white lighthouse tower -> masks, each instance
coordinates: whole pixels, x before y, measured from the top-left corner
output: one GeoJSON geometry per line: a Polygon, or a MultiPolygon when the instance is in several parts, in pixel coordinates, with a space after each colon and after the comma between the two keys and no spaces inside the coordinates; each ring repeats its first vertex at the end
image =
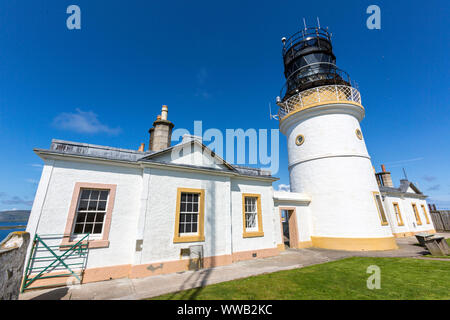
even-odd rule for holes
{"type": "Polygon", "coordinates": [[[343,250],[388,250],[397,248],[383,206],[370,157],[367,151],[360,125],[365,113],[359,91],[353,86],[347,73],[337,68],[335,64],[336,60],[332,50],[331,37],[327,30],[319,28],[305,28],[288,39],[282,38],[286,84],[277,100],[279,107],[280,129],[287,137],[289,167],[291,191],[306,193],[311,196],[311,213],[313,232],[311,239],[314,247],[343,250]]]}

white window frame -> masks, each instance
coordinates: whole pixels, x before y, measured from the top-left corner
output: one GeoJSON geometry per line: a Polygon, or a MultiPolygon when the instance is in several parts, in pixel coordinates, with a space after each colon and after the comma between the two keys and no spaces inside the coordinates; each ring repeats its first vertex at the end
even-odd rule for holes
{"type": "MultiPolygon", "coordinates": [[[[179,236],[183,237],[184,236],[198,236],[200,231],[199,229],[200,225],[199,221],[200,217],[200,200],[201,194],[193,192],[192,193],[183,191],[181,193],[180,203],[178,204],[180,207],[179,212],[180,216],[179,225],[179,236]],[[187,222],[183,222],[181,218],[183,214],[189,214],[193,215],[195,214],[197,215],[197,219],[195,223],[197,228],[197,232],[182,232],[180,227],[183,223],[186,227],[187,222]],[[196,203],[197,205],[197,211],[187,211],[183,212],[182,210],[183,198],[183,193],[187,196],[197,196],[197,202],[185,202],[187,209],[188,205],[188,204],[192,204],[193,207],[196,203]]],[[[190,223],[192,228],[193,223],[192,221],[188,223],[190,223]]]]}
{"type": "MultiPolygon", "coordinates": [[[[90,233],[89,238],[90,240],[102,239],[105,228],[105,220],[107,213],[109,203],[110,199],[110,189],[85,188],[81,188],[80,191],[76,209],[75,214],[71,235],[72,240],[79,240],[83,238],[87,233],[75,233],[76,226],[81,223],[77,223],[78,215],[80,213],[85,213],[86,215],[85,220],[83,224],[84,225],[83,230],[87,222],[86,220],[89,213],[103,213],[104,215],[103,219],[101,223],[102,227],[101,233],[90,233]],[[97,205],[95,210],[89,210],[89,203],[90,205],[92,191],[98,191],[99,193],[97,200],[97,205]],[[88,200],[87,206],[87,210],[80,210],[81,201],[85,201],[88,200]],[[98,210],[98,205],[100,201],[105,201],[105,205],[104,210],[98,210]],[[82,199],[83,192],[87,190],[90,191],[88,199],[82,199]],[[106,201],[100,199],[101,192],[107,192],[107,197],[106,201]]],[[[95,222],[95,215],[93,225],[94,223],[93,230],[94,232],[95,224],[100,224],[95,222]]]]}
{"type": "Polygon", "coordinates": [[[245,228],[246,232],[256,232],[259,230],[258,219],[258,197],[248,196],[247,195],[244,199],[245,203],[244,205],[245,211],[245,228]],[[248,227],[247,224],[248,218],[247,218],[249,214],[253,215],[254,222],[254,226],[252,227],[248,227]],[[248,211],[248,206],[251,205],[247,203],[247,200],[251,200],[249,199],[254,200],[254,203],[252,204],[254,211],[248,211]]]}

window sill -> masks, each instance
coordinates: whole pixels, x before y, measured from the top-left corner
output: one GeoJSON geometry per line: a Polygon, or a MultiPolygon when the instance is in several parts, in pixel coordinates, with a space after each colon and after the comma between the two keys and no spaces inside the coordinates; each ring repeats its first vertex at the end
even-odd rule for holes
{"type": "Polygon", "coordinates": [[[181,236],[179,237],[175,237],[173,241],[173,243],[179,243],[196,242],[203,242],[205,241],[205,237],[203,236],[181,236]]]}
{"type": "MultiPolygon", "coordinates": [[[[90,249],[101,248],[105,248],[109,247],[109,240],[106,240],[101,239],[97,240],[89,240],[88,243],[88,248],[90,249]]],[[[60,245],[60,246],[59,250],[64,251],[68,250],[74,245],[78,242],[76,241],[72,241],[68,242],[62,242],[60,245]]],[[[81,243],[86,244],[86,240],[81,243]]]]}
{"type": "Polygon", "coordinates": [[[244,232],[243,237],[245,238],[262,237],[264,236],[264,232],[260,231],[262,232],[244,232]]]}

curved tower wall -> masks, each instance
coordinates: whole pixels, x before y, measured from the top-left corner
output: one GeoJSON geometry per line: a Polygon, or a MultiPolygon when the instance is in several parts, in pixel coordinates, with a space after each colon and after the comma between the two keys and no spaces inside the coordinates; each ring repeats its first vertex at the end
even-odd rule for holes
{"type": "Polygon", "coordinates": [[[383,250],[397,248],[389,226],[383,226],[375,201],[373,192],[379,192],[370,158],[363,138],[359,139],[355,131],[361,130],[359,123],[365,114],[361,107],[350,104],[340,104],[326,104],[294,113],[283,120],[280,126],[281,130],[287,137],[290,180],[291,190],[295,192],[307,193],[312,197],[311,208],[313,227],[313,234],[312,241],[314,246],[333,249],[360,250],[383,250]],[[296,139],[300,134],[305,138],[301,145],[296,145],[296,139]]]}
{"type": "Polygon", "coordinates": [[[290,185],[293,192],[305,193],[311,196],[311,212],[313,228],[312,239],[313,246],[331,249],[356,250],[384,250],[397,248],[394,238],[383,207],[372,165],[360,127],[360,122],[364,116],[364,110],[359,92],[346,72],[337,68],[331,42],[331,36],[328,31],[319,27],[303,29],[287,39],[283,38],[283,58],[285,70],[286,83],[277,102],[280,107],[280,129],[287,137],[290,180],[290,185]],[[375,195],[379,197],[379,208],[375,195]]]}

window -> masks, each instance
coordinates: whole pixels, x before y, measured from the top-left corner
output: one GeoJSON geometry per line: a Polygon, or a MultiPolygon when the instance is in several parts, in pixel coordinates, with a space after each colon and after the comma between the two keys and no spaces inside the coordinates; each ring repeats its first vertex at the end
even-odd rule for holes
{"type": "Polygon", "coordinates": [[[417,225],[422,225],[421,219],[418,211],[417,208],[416,204],[413,203],[412,206],[413,210],[417,223],[417,225]]]}
{"type": "Polygon", "coordinates": [[[297,136],[295,140],[296,145],[299,146],[303,144],[305,140],[304,136],[300,134],[300,135],[297,136]]]}
{"type": "Polygon", "coordinates": [[[426,219],[426,223],[429,224],[430,224],[429,216],[428,215],[426,210],[425,205],[421,205],[424,215],[426,219]]]}
{"type": "Polygon", "coordinates": [[[104,221],[106,213],[107,205],[109,194],[109,190],[81,189],[80,196],[78,203],[73,234],[85,234],[89,233],[95,235],[99,235],[102,233],[104,221]]]}
{"type": "Polygon", "coordinates": [[[393,202],[395,203],[393,203],[394,210],[396,217],[398,225],[398,226],[402,226],[404,225],[398,203],[393,202]]]}
{"type": "Polygon", "coordinates": [[[381,197],[379,193],[377,192],[373,192],[374,197],[377,209],[380,216],[381,221],[381,225],[386,226],[384,225],[388,225],[388,223],[384,209],[381,199],[381,197]]]}
{"type": "Polygon", "coordinates": [[[199,194],[193,193],[186,193],[182,192],[181,195],[180,210],[179,233],[183,235],[184,234],[198,234],[198,227],[199,205],[199,194]]]}
{"type": "Polygon", "coordinates": [[[64,236],[59,250],[65,250],[75,243],[80,239],[82,234],[90,233],[89,242],[89,248],[104,248],[109,246],[109,235],[111,224],[117,186],[113,184],[108,184],[77,182],[74,187],[65,229],[64,236]]]}
{"type": "Polygon", "coordinates": [[[258,230],[257,219],[258,212],[257,211],[257,197],[246,197],[245,200],[245,226],[247,231],[254,231],[258,230]]]}
{"type": "Polygon", "coordinates": [[[204,189],[192,189],[178,188],[177,197],[177,206],[175,226],[175,231],[174,242],[189,242],[204,241],[204,232],[203,228],[204,214],[204,189]]]}
{"type": "Polygon", "coordinates": [[[264,236],[262,222],[261,205],[260,194],[243,194],[242,200],[243,212],[243,237],[257,237],[264,236]]]}

